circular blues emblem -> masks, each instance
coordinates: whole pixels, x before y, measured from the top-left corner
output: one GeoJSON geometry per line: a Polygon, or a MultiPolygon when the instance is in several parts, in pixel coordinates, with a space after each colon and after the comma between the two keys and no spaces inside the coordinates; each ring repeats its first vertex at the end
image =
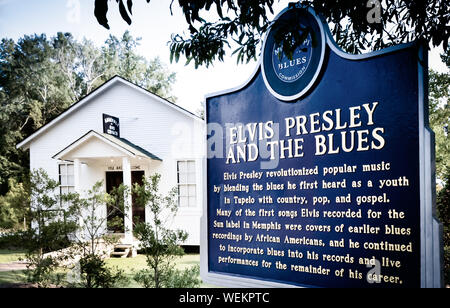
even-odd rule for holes
{"type": "Polygon", "coordinates": [[[285,10],[277,19],[267,35],[263,51],[262,72],[267,87],[272,94],[279,99],[285,101],[294,101],[306,94],[313,86],[320,73],[324,58],[325,52],[325,37],[321,22],[318,17],[314,15],[307,10],[299,8],[285,10]],[[294,37],[291,31],[299,31],[297,37],[306,37],[290,56],[286,55],[283,51],[282,42],[277,43],[275,37],[294,37]]]}

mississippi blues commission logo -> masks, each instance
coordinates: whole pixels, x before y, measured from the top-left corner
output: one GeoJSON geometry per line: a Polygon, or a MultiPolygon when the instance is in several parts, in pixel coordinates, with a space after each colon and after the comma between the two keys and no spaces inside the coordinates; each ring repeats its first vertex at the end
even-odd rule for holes
{"type": "Polygon", "coordinates": [[[262,69],[263,77],[266,85],[271,94],[280,100],[288,102],[295,102],[310,91],[314,85],[320,73],[324,59],[325,53],[325,44],[326,40],[322,25],[318,17],[308,10],[296,8],[286,10],[278,16],[266,37],[263,50],[262,69]],[[289,39],[306,37],[299,45],[292,54],[288,56],[283,50],[283,46],[286,42],[279,40],[284,37],[289,39]],[[295,31],[299,31],[298,35],[294,35],[295,31]]]}
{"type": "Polygon", "coordinates": [[[272,60],[273,68],[277,76],[281,81],[290,83],[296,81],[304,75],[310,63],[312,54],[311,42],[311,38],[310,34],[306,40],[297,48],[293,54],[293,56],[290,60],[283,51],[282,47],[274,46],[272,60]]]}

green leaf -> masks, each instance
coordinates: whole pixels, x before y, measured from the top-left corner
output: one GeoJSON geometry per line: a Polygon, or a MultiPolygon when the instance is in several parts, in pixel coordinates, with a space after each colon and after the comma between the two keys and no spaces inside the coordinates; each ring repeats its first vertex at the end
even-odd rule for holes
{"type": "Polygon", "coordinates": [[[106,16],[108,11],[108,0],[95,0],[94,5],[94,14],[97,19],[100,25],[104,26],[105,28],[109,30],[110,28],[108,24],[108,20],[106,16]]]}
{"type": "Polygon", "coordinates": [[[122,0],[119,0],[119,10],[120,14],[124,20],[129,24],[127,25],[131,25],[132,22],[124,5],[122,0]]]}

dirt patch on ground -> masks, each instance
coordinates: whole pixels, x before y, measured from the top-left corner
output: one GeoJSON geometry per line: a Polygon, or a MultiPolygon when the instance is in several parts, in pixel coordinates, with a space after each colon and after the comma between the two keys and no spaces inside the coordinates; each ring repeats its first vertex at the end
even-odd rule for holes
{"type": "Polygon", "coordinates": [[[0,272],[6,272],[13,271],[26,270],[27,268],[27,263],[23,262],[13,262],[9,263],[6,263],[0,264],[0,272]]]}

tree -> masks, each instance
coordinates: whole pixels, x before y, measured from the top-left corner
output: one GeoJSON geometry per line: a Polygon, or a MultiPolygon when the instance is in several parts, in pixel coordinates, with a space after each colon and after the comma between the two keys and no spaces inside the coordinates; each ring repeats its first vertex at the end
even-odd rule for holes
{"type": "Polygon", "coordinates": [[[74,207],[70,203],[70,196],[62,195],[56,193],[59,183],[49,178],[45,171],[41,169],[32,172],[30,190],[30,206],[31,228],[22,234],[22,242],[26,251],[26,259],[28,262],[26,274],[28,282],[35,283],[40,287],[47,287],[52,284],[57,285],[61,282],[62,274],[58,274],[57,271],[64,261],[71,257],[64,252],[48,254],[68,247],[72,244],[71,236],[77,230],[77,226],[74,207]]]}
{"type": "Polygon", "coordinates": [[[443,189],[438,192],[437,197],[437,210],[440,220],[443,224],[443,233],[444,255],[444,276],[446,285],[450,285],[450,184],[449,177],[447,177],[447,181],[443,189]]]}
{"type": "Polygon", "coordinates": [[[0,194],[5,194],[7,187],[7,178],[14,178],[21,182],[26,181],[28,172],[26,168],[28,159],[25,153],[16,149],[15,144],[24,136],[43,125],[47,119],[51,118],[68,106],[70,99],[65,95],[67,87],[58,87],[61,82],[62,75],[57,70],[52,59],[52,47],[45,35],[26,36],[15,43],[11,40],[3,39],[0,45],[0,155],[0,194]]]}
{"type": "Polygon", "coordinates": [[[87,191],[84,197],[77,193],[74,194],[71,202],[76,209],[76,215],[79,224],[76,239],[77,245],[81,248],[83,255],[96,255],[104,253],[99,247],[104,243],[108,244],[109,242],[107,236],[107,222],[113,213],[113,212],[105,210],[111,197],[102,190],[103,182],[101,181],[95,184],[91,189],[87,191]]]}
{"type": "Polygon", "coordinates": [[[96,255],[84,255],[80,260],[80,272],[81,280],[80,285],[84,288],[113,288],[123,286],[128,282],[128,280],[123,271],[117,268],[113,269],[108,268],[104,260],[100,256],[96,255]]]}
{"type": "Polygon", "coordinates": [[[0,229],[15,230],[26,230],[28,227],[29,217],[30,215],[29,210],[30,198],[29,187],[28,187],[22,183],[17,183],[15,179],[10,179],[8,183],[9,183],[9,189],[8,193],[4,196],[0,196],[0,229]]]}
{"type": "Polygon", "coordinates": [[[173,102],[176,102],[176,98],[170,94],[173,85],[176,79],[175,73],[170,73],[158,57],[149,61],[137,53],[136,49],[141,39],[140,38],[134,39],[127,30],[120,40],[114,36],[110,36],[105,43],[106,46],[103,49],[107,65],[106,75],[111,76],[118,75],[156,94],[173,102]]]}
{"type": "MultiPolygon", "coordinates": [[[[444,270],[445,284],[450,285],[450,147],[449,136],[450,114],[450,73],[441,73],[430,71],[430,126],[433,130],[435,134],[436,148],[436,177],[443,183],[443,187],[438,191],[436,201],[438,215],[444,227],[443,237],[444,249],[444,270]]],[[[440,56],[445,63],[450,70],[450,49],[444,54],[440,56]]]]}
{"type": "Polygon", "coordinates": [[[7,197],[14,192],[13,196],[7,199],[13,199],[32,203],[26,216],[31,218],[31,224],[28,230],[10,234],[4,244],[8,247],[12,247],[19,242],[19,247],[27,249],[25,258],[28,263],[26,274],[28,282],[37,284],[38,287],[47,287],[53,285],[66,285],[65,274],[61,269],[68,268],[79,257],[78,266],[74,267],[79,280],[69,282],[70,287],[101,288],[110,288],[125,285],[128,281],[123,272],[116,268],[109,268],[104,261],[107,246],[116,243],[117,239],[107,235],[106,221],[109,219],[105,208],[111,197],[102,191],[102,182],[97,183],[83,197],[76,193],[61,195],[58,191],[59,183],[49,178],[44,170],[34,170],[31,177],[30,192],[19,186],[7,193],[7,197]]]}
{"type": "MultiPolygon", "coordinates": [[[[439,73],[432,70],[430,71],[429,86],[429,104],[430,126],[435,133],[436,147],[436,176],[442,181],[448,181],[450,174],[450,142],[449,138],[450,118],[450,73],[439,73]]],[[[442,55],[442,60],[446,63],[448,68],[450,69],[450,49],[447,53],[442,55]]]]}
{"type": "Polygon", "coordinates": [[[200,268],[196,267],[182,271],[174,269],[174,259],[184,255],[184,251],[180,245],[186,240],[188,235],[185,231],[179,230],[172,230],[168,228],[168,223],[176,214],[178,210],[177,193],[175,189],[171,191],[165,196],[159,194],[159,186],[161,175],[155,174],[148,179],[144,178],[142,185],[136,184],[133,188],[137,205],[143,207],[148,207],[151,214],[151,223],[142,223],[135,226],[134,231],[136,238],[140,241],[141,249],[146,256],[146,260],[148,268],[138,272],[135,276],[135,280],[146,288],[177,288],[195,287],[200,284],[198,277],[200,268]]]}
{"type": "Polygon", "coordinates": [[[114,187],[107,197],[106,203],[107,207],[106,212],[107,210],[105,222],[108,230],[109,230],[121,233],[125,233],[124,224],[125,214],[127,207],[125,198],[129,193],[130,188],[122,184],[117,187],[114,187]]]}
{"type": "Polygon", "coordinates": [[[127,32],[120,39],[112,36],[100,47],[85,39],[78,41],[69,33],[59,33],[50,39],[44,34],[21,37],[17,42],[5,38],[0,41],[0,196],[5,195],[8,189],[8,179],[13,178],[19,183],[27,182],[29,177],[29,158],[27,153],[16,148],[16,144],[54,118],[70,106],[114,76],[120,75],[156,94],[173,101],[177,99],[171,95],[172,86],[175,81],[175,74],[168,71],[159,59],[148,60],[138,54],[136,49],[140,42],[127,32]]]}
{"type": "MultiPolygon", "coordinates": [[[[72,285],[87,288],[110,288],[125,285],[128,281],[122,270],[108,268],[104,260],[107,252],[107,247],[116,243],[118,239],[107,234],[107,222],[109,218],[115,211],[107,211],[107,204],[111,202],[112,197],[102,191],[103,182],[98,182],[87,192],[85,198],[77,194],[73,194],[71,201],[72,205],[76,210],[75,216],[78,218],[78,229],[75,235],[74,248],[74,253],[79,254],[81,257],[78,263],[80,267],[75,267],[75,270],[79,270],[79,280],[72,285]]],[[[123,196],[124,191],[120,190],[123,196]]]]}
{"type": "MultiPolygon", "coordinates": [[[[356,53],[383,48],[420,39],[430,42],[430,46],[438,46],[443,44],[445,50],[448,49],[450,9],[445,0],[356,0],[338,0],[334,1],[314,0],[304,0],[289,5],[293,7],[298,6],[313,8],[326,19],[338,44],[348,52],[356,53]]],[[[195,1],[179,0],[178,5],[184,13],[190,35],[186,37],[178,34],[172,36],[170,50],[172,58],[178,61],[181,55],[185,56],[188,64],[193,60],[196,67],[203,65],[209,66],[216,60],[222,61],[228,50],[232,48],[228,41],[233,41],[238,45],[232,54],[237,54],[238,62],[250,61],[258,56],[258,46],[264,34],[272,25],[269,16],[275,12],[271,11],[276,0],[207,0],[195,1]],[[217,18],[211,21],[205,17],[209,11],[214,11],[217,18]]],[[[96,0],[94,13],[99,23],[109,29],[107,17],[109,0],[96,0]]],[[[130,25],[133,5],[133,0],[127,0],[127,7],[122,0],[117,0],[118,8],[123,19],[130,25]]],[[[304,42],[306,35],[290,44],[289,38],[280,38],[289,44],[283,44],[283,51],[288,55],[304,42]]],[[[171,13],[175,1],[170,2],[171,13]]]]}

